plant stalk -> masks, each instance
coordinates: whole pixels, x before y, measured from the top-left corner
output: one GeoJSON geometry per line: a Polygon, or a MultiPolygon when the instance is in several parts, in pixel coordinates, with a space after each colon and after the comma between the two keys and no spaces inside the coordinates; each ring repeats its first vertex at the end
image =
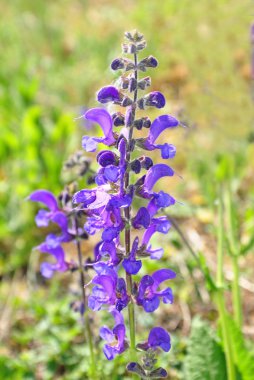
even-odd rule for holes
{"type": "Polygon", "coordinates": [[[85,291],[85,277],[83,263],[82,255],[81,246],[80,240],[78,234],[78,225],[77,216],[75,216],[74,219],[75,228],[76,232],[76,242],[78,258],[79,269],[80,279],[80,285],[82,297],[82,301],[84,305],[84,313],[82,313],[84,323],[85,333],[88,343],[90,354],[90,367],[92,379],[96,379],[96,364],[94,352],[93,341],[93,337],[90,325],[90,322],[88,314],[88,310],[87,299],[85,291]]]}
{"type": "MultiPolygon", "coordinates": [[[[135,329],[135,306],[133,300],[132,294],[133,290],[132,276],[126,273],[126,281],[128,294],[130,297],[130,301],[128,305],[129,326],[130,332],[130,342],[131,354],[134,359],[136,354],[135,329]]],[[[127,223],[125,227],[125,246],[126,256],[130,255],[131,245],[130,222],[131,209],[131,205],[130,207],[125,208],[124,212],[127,223]]],[[[129,165],[131,158],[131,144],[133,133],[134,124],[131,125],[129,133],[127,144],[127,152],[126,157],[127,165],[129,165]]],[[[125,176],[125,190],[127,190],[129,185],[130,176],[128,169],[125,176]]],[[[134,54],[135,71],[134,73],[136,81],[138,76],[137,73],[137,54],[134,54]]],[[[134,100],[133,98],[134,104],[137,100],[138,90],[136,89],[134,92],[134,100]]],[[[134,111],[134,121],[135,119],[135,109],[134,111]]]]}
{"type": "Polygon", "coordinates": [[[235,222],[234,218],[232,196],[231,191],[230,184],[228,184],[226,195],[226,207],[228,227],[228,236],[231,254],[232,254],[233,274],[234,274],[232,286],[232,294],[234,315],[234,319],[240,330],[242,327],[242,318],[243,320],[242,314],[241,293],[239,283],[239,279],[240,275],[239,270],[239,245],[237,239],[235,227],[235,222]]]}
{"type": "Polygon", "coordinates": [[[227,313],[225,304],[224,291],[224,277],[223,268],[224,246],[224,236],[223,213],[223,205],[221,191],[219,191],[219,220],[217,234],[217,290],[215,296],[215,300],[218,308],[219,318],[222,330],[222,337],[225,354],[228,380],[236,380],[236,376],[234,364],[233,354],[230,336],[230,332],[228,327],[227,318],[227,313]]]}

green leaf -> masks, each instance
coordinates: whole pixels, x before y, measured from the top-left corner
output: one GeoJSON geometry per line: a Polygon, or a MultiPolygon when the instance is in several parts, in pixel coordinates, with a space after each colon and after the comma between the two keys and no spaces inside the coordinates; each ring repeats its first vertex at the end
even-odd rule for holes
{"type": "Polygon", "coordinates": [[[207,323],[198,319],[194,319],[190,338],[187,345],[187,355],[184,363],[185,379],[188,380],[223,380],[227,379],[225,357],[221,347],[216,340],[214,332],[207,323]]]}
{"type": "Polygon", "coordinates": [[[254,380],[254,355],[247,349],[244,337],[242,333],[235,323],[233,319],[229,316],[227,316],[227,322],[229,326],[230,330],[231,344],[232,344],[234,359],[236,365],[241,375],[242,380],[254,380]]]}

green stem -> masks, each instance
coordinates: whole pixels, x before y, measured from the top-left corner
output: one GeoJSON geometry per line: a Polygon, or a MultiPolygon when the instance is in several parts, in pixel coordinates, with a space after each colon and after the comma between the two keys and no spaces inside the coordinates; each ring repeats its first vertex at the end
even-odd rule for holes
{"type": "Polygon", "coordinates": [[[224,255],[224,235],[223,214],[222,191],[219,191],[219,220],[217,234],[217,289],[215,296],[215,301],[218,307],[219,319],[221,325],[222,331],[222,337],[225,354],[227,370],[228,380],[236,380],[236,376],[235,371],[233,355],[230,336],[230,332],[228,327],[227,318],[227,313],[225,304],[224,291],[223,257],[224,255]]]}
{"type": "Polygon", "coordinates": [[[234,274],[232,286],[233,306],[234,314],[234,318],[237,325],[241,330],[242,324],[242,310],[241,297],[241,293],[239,283],[240,277],[239,268],[239,264],[238,259],[239,261],[239,256],[233,256],[232,261],[233,259],[233,274],[234,274]]]}
{"type": "Polygon", "coordinates": [[[85,311],[83,315],[85,331],[85,333],[88,343],[90,354],[90,364],[91,377],[92,379],[96,379],[96,364],[94,352],[93,341],[93,337],[90,325],[89,315],[88,314],[87,299],[85,291],[85,278],[83,264],[81,246],[80,240],[78,236],[78,223],[77,218],[75,215],[74,221],[76,232],[76,241],[78,257],[79,268],[80,280],[80,284],[82,297],[82,301],[84,305],[85,311]]]}
{"type": "MultiPolygon", "coordinates": [[[[130,297],[130,301],[128,305],[129,326],[130,332],[130,340],[131,356],[134,360],[136,353],[135,330],[135,306],[132,295],[133,289],[132,276],[126,273],[126,281],[128,294],[130,297]]],[[[131,206],[124,209],[125,218],[127,223],[125,229],[125,252],[127,257],[129,256],[130,252],[131,241],[130,224],[131,210],[131,206]]],[[[131,158],[131,143],[133,134],[133,130],[134,126],[132,125],[129,132],[127,144],[127,152],[126,156],[127,166],[130,162],[131,158]]],[[[125,190],[128,190],[130,178],[128,169],[125,176],[125,190]]],[[[136,81],[138,76],[137,73],[137,54],[134,54],[135,71],[134,73],[136,81]]],[[[136,89],[134,92],[134,100],[133,98],[134,104],[137,100],[138,90],[136,89]]],[[[134,111],[134,120],[135,118],[135,109],[134,111]]]]}
{"type": "Polygon", "coordinates": [[[239,246],[236,234],[235,223],[233,209],[233,205],[230,184],[228,184],[226,195],[226,208],[228,227],[228,235],[230,250],[232,254],[233,274],[234,274],[232,286],[233,309],[234,311],[234,319],[240,330],[242,327],[242,312],[241,297],[241,293],[239,283],[239,279],[240,275],[239,270],[239,246]]]}

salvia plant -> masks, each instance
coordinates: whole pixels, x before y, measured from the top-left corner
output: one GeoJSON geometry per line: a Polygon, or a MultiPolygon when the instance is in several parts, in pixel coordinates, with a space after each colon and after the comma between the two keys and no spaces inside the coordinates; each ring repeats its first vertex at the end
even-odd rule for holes
{"type": "MultiPolygon", "coordinates": [[[[164,130],[174,128],[180,125],[179,121],[171,115],[163,114],[152,121],[143,112],[151,106],[161,110],[165,105],[165,99],[162,93],[155,91],[144,94],[151,84],[150,76],[141,77],[138,75],[158,66],[158,60],[152,56],[139,60],[138,55],[147,45],[142,33],[136,31],[125,33],[125,41],[122,46],[124,57],[114,59],[110,66],[112,70],[122,72],[114,84],[101,88],[97,94],[97,100],[103,106],[90,109],[82,116],[86,121],[98,124],[102,130],[102,137],[82,136],[82,147],[87,152],[95,152],[103,143],[106,148],[97,153],[98,172],[93,175],[92,186],[75,192],[65,189],[58,200],[47,190],[38,190],[30,195],[30,200],[43,203],[49,210],[41,209],[36,217],[37,226],[48,226],[49,222],[57,223],[61,230],[60,234],[49,234],[38,249],[55,257],[55,264],[46,262],[41,265],[42,275],[48,278],[56,271],[79,270],[82,293],[82,299],[77,308],[84,317],[90,351],[92,377],[96,377],[96,367],[91,330],[88,313],[106,310],[112,317],[113,330],[106,326],[100,327],[100,337],[106,342],[103,349],[106,359],[111,360],[128,350],[130,361],[127,365],[127,371],[138,374],[141,379],[155,379],[168,377],[165,369],[156,367],[156,358],[161,349],[167,353],[171,347],[170,335],[164,328],[155,325],[147,335],[147,340],[143,342],[136,342],[137,312],[152,313],[159,308],[161,302],[168,305],[174,301],[172,291],[167,282],[176,277],[175,272],[169,268],[162,268],[151,274],[145,274],[140,279],[140,273],[144,260],[159,260],[164,253],[161,247],[152,247],[151,239],[155,233],[167,234],[171,226],[167,216],[163,215],[163,209],[175,204],[175,199],[167,192],[153,190],[156,184],[162,177],[171,177],[175,174],[173,169],[165,163],[154,164],[148,153],[157,149],[164,161],[175,157],[176,148],[170,143],[157,144],[157,140],[164,130]],[[81,240],[98,233],[100,237],[99,243],[95,246],[93,258],[83,262],[81,240]],[[71,241],[76,242],[78,262],[66,262],[64,248],[71,241]],[[146,128],[149,134],[144,138],[135,138],[135,132],[146,128]],[[92,269],[94,275],[88,282],[85,271],[87,268],[92,269]],[[140,207],[136,212],[132,203],[137,200],[140,207]],[[143,352],[140,362],[137,354],[139,350],[143,352]],[[143,149],[143,154],[138,156],[143,149]]],[[[85,159],[86,165],[81,171],[81,175],[89,170],[89,164],[85,159]]],[[[78,161],[82,160],[79,154],[78,161]]]]}

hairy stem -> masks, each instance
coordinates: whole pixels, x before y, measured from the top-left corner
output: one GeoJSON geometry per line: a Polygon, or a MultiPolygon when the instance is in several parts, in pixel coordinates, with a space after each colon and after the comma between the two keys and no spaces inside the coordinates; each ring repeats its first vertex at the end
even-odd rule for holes
{"type": "Polygon", "coordinates": [[[227,318],[227,313],[225,304],[224,291],[223,287],[224,285],[223,260],[224,244],[224,236],[223,213],[223,207],[221,191],[219,191],[219,220],[217,234],[218,243],[217,244],[217,290],[215,296],[215,300],[218,308],[219,316],[219,320],[221,325],[222,331],[222,337],[225,354],[227,370],[228,380],[236,380],[236,377],[234,364],[232,348],[230,336],[230,332],[228,327],[227,318]]]}
{"type": "Polygon", "coordinates": [[[90,367],[92,379],[96,379],[96,365],[94,351],[93,343],[93,339],[88,313],[87,303],[87,299],[85,291],[85,277],[83,263],[82,255],[81,246],[80,240],[78,234],[78,225],[77,216],[75,216],[74,221],[76,233],[76,242],[78,258],[79,269],[80,279],[80,285],[83,305],[85,310],[82,314],[84,323],[85,333],[88,342],[90,354],[90,359],[91,365],[90,367]]]}
{"type": "MultiPolygon", "coordinates": [[[[135,307],[132,296],[133,287],[132,280],[132,276],[126,273],[126,279],[127,289],[128,293],[131,298],[131,300],[128,305],[129,324],[130,332],[130,344],[131,350],[134,356],[136,346],[135,339],[135,307]]],[[[124,212],[127,223],[125,227],[125,246],[126,256],[128,256],[130,252],[131,246],[130,221],[131,209],[131,205],[130,207],[125,208],[124,212]]],[[[130,162],[131,158],[131,143],[133,134],[133,130],[134,126],[133,127],[133,123],[130,128],[128,137],[127,146],[127,155],[126,153],[127,166],[130,162]]],[[[125,190],[127,190],[129,185],[130,175],[128,170],[125,177],[125,190]]],[[[135,71],[134,73],[136,81],[137,79],[137,54],[134,54],[135,71]]],[[[134,92],[134,104],[137,100],[138,90],[136,89],[134,92]]],[[[134,111],[134,120],[135,118],[135,109],[134,111]]]]}

